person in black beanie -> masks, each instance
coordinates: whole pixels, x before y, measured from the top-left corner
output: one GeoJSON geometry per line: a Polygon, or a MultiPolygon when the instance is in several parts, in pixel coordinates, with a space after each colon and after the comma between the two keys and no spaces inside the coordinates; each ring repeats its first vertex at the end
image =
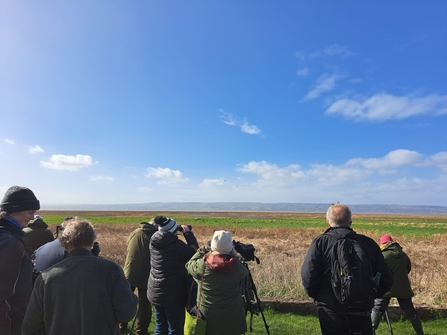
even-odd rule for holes
{"type": "Polygon", "coordinates": [[[149,302],[154,306],[155,314],[156,327],[154,335],[183,335],[185,316],[185,311],[187,292],[187,273],[185,265],[194,254],[198,248],[197,240],[193,233],[187,225],[178,225],[176,221],[170,218],[163,216],[158,216],[153,219],[155,224],[159,230],[153,234],[150,241],[150,263],[151,267],[149,276],[147,293],[149,302]],[[177,235],[183,235],[186,241],[186,243],[179,239],[177,235]]]}
{"type": "Polygon", "coordinates": [[[40,202],[29,188],[18,186],[12,186],[6,192],[1,202],[0,213],[0,323],[0,334],[15,335],[21,335],[22,323],[32,290],[32,278],[33,266],[22,238],[23,234],[22,228],[28,227],[28,222],[33,219],[36,211],[40,209],[40,202]]]}

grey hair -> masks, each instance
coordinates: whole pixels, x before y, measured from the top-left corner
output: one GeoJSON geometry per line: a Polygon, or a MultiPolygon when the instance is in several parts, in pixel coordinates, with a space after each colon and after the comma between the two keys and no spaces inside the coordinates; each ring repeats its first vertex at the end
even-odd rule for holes
{"type": "Polygon", "coordinates": [[[350,227],[352,220],[352,215],[351,211],[347,205],[338,202],[335,204],[330,204],[326,214],[327,221],[331,227],[350,227]]]}
{"type": "Polygon", "coordinates": [[[94,228],[91,222],[87,220],[81,219],[77,217],[72,218],[64,222],[64,227],[60,239],[61,243],[65,246],[70,246],[76,248],[91,247],[96,239],[96,233],[94,228]]]}

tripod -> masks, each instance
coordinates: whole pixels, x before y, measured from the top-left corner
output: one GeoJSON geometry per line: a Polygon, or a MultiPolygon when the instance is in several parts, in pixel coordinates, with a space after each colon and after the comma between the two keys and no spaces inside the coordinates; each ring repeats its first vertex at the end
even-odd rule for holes
{"type": "MultiPolygon", "coordinates": [[[[245,304],[246,315],[249,310],[250,314],[250,332],[253,332],[252,327],[253,315],[257,315],[261,314],[267,334],[270,335],[269,328],[266,321],[261,304],[261,302],[258,296],[256,287],[254,282],[249,268],[247,263],[246,263],[244,258],[241,259],[243,265],[248,269],[248,276],[243,280],[243,284],[242,291],[245,304]]],[[[254,256],[257,264],[260,264],[260,259],[254,256]]]]}

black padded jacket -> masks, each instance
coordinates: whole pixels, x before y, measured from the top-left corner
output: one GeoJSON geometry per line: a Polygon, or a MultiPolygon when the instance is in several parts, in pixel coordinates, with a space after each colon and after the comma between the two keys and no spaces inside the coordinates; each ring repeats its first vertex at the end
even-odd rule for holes
{"type": "Polygon", "coordinates": [[[198,246],[197,241],[192,232],[188,232],[184,234],[187,244],[180,240],[175,233],[158,231],[152,237],[150,242],[151,268],[148,283],[148,298],[151,303],[166,308],[174,308],[186,305],[187,289],[187,273],[185,265],[188,261],[196,252],[190,245],[198,246]]]}
{"type": "MultiPolygon", "coordinates": [[[[379,247],[375,241],[368,237],[363,235],[357,234],[350,228],[342,227],[336,228],[329,228],[324,233],[313,240],[305,257],[301,271],[302,283],[307,294],[314,299],[316,307],[325,307],[334,310],[341,310],[342,306],[338,301],[333,293],[331,285],[331,274],[330,253],[332,246],[338,238],[351,234],[355,234],[357,239],[361,244],[366,253],[369,255],[374,273],[378,272],[382,273],[376,297],[381,297],[390,289],[393,283],[393,274],[386,263],[379,247]]],[[[373,300],[371,300],[371,308],[373,305],[373,300]]]]}

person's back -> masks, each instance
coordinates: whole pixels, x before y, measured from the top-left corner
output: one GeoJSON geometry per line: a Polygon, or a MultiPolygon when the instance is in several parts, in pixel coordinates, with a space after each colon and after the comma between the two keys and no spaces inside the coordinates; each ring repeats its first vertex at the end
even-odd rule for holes
{"type": "Polygon", "coordinates": [[[41,272],[45,270],[51,266],[59,262],[67,257],[68,253],[62,244],[59,238],[54,240],[43,245],[34,251],[35,260],[34,258],[34,268],[41,272]]]}
{"type": "MultiPolygon", "coordinates": [[[[137,289],[138,293],[138,301],[139,307],[135,324],[136,335],[147,335],[152,316],[152,307],[147,297],[147,286],[150,269],[150,256],[149,247],[151,236],[159,229],[151,222],[141,222],[140,227],[131,232],[127,240],[127,248],[125,264],[123,268],[125,275],[133,290],[137,289]]],[[[128,333],[127,324],[120,324],[122,333],[128,333]]]]}
{"type": "Polygon", "coordinates": [[[384,313],[386,310],[392,297],[397,298],[400,307],[410,321],[417,335],[424,335],[421,319],[412,302],[413,292],[408,274],[411,270],[411,262],[408,256],[403,250],[403,248],[388,235],[383,235],[380,239],[380,247],[386,262],[393,272],[394,277],[394,281],[390,290],[381,297],[375,300],[375,304],[371,316],[373,329],[377,329],[384,313]]]}
{"type": "Polygon", "coordinates": [[[392,286],[393,278],[391,271],[385,262],[378,245],[369,237],[355,233],[351,228],[352,221],[351,211],[346,205],[338,203],[330,205],[326,215],[327,222],[330,228],[313,240],[306,255],[301,271],[302,281],[306,293],[313,298],[318,311],[321,330],[323,335],[332,335],[353,334],[372,335],[373,331],[371,321],[371,314],[370,309],[373,305],[374,298],[383,295],[392,286]],[[334,293],[332,279],[336,274],[332,273],[335,253],[333,248],[339,239],[351,238],[355,240],[364,255],[362,257],[364,262],[368,262],[367,266],[370,270],[368,279],[372,283],[372,278],[377,272],[381,273],[381,278],[378,286],[374,288],[371,284],[362,279],[365,284],[365,292],[361,291],[362,297],[369,296],[369,303],[362,304],[362,308],[344,305],[339,301],[334,293]]]}
{"type": "Polygon", "coordinates": [[[29,255],[32,255],[34,251],[43,245],[54,240],[53,234],[48,230],[48,226],[43,219],[43,218],[38,215],[36,215],[34,220],[29,223],[27,227],[22,229],[24,233],[22,238],[28,250],[29,255]]]}
{"type": "Polygon", "coordinates": [[[211,251],[199,250],[196,253],[186,265],[187,270],[198,284],[197,305],[207,321],[206,334],[213,335],[237,335],[244,334],[247,330],[244,305],[241,289],[242,282],[249,274],[248,268],[236,257],[236,253],[233,248],[233,241],[230,233],[225,231],[216,231],[213,236],[211,243],[211,251]]]}
{"type": "Polygon", "coordinates": [[[133,294],[121,268],[115,262],[96,257],[90,252],[96,235],[90,222],[77,218],[67,221],[61,237],[62,242],[69,252],[69,256],[46,270],[37,278],[30,302],[27,309],[23,323],[22,335],[40,334],[44,335],[116,335],[121,334],[117,323],[130,321],[136,313],[137,297],[133,294]]]}

